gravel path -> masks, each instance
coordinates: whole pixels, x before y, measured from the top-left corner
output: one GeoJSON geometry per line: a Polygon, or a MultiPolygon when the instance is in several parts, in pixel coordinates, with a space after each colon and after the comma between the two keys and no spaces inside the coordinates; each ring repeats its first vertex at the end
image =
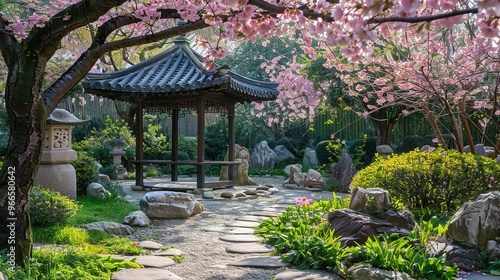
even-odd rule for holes
{"type": "MultiPolygon", "coordinates": [[[[262,269],[227,266],[227,263],[240,259],[252,256],[258,256],[259,254],[234,254],[225,252],[225,248],[229,243],[218,240],[222,233],[204,231],[203,229],[211,227],[220,227],[240,216],[245,215],[246,213],[281,204],[293,203],[298,196],[310,197],[312,192],[305,190],[295,190],[285,189],[280,186],[285,179],[273,177],[252,178],[259,184],[273,184],[277,187],[278,192],[267,197],[261,197],[241,200],[237,199],[211,200],[203,200],[200,195],[194,195],[205,207],[205,213],[183,220],[153,220],[150,227],[136,229],[135,238],[140,241],[145,240],[152,240],[167,246],[173,246],[183,251],[186,256],[184,262],[165,268],[186,280],[200,280],[204,279],[217,280],[235,279],[244,280],[269,280],[281,271],[281,269],[262,269]]],[[[140,199],[147,191],[130,191],[131,181],[123,182],[124,190],[135,198],[140,199]]],[[[223,190],[213,191],[217,194],[223,191],[241,192],[247,189],[255,189],[255,186],[242,186],[223,190]]],[[[315,199],[331,197],[331,192],[320,192],[315,194],[315,199]]]]}

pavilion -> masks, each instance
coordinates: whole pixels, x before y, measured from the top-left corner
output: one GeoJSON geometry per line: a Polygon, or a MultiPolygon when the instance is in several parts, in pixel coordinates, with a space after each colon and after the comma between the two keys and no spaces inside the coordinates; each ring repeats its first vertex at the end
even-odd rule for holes
{"type": "MultiPolygon", "coordinates": [[[[278,94],[277,83],[263,82],[250,79],[233,72],[226,67],[220,67],[213,71],[208,71],[203,68],[203,56],[192,49],[189,41],[184,34],[174,39],[174,45],[160,54],[126,69],[110,73],[88,73],[83,85],[86,92],[111,99],[137,104],[135,132],[136,136],[136,159],[134,163],[136,167],[136,185],[144,187],[155,187],[160,186],[164,189],[169,189],[168,184],[144,185],[143,166],[149,164],[169,165],[172,171],[171,176],[172,183],[178,181],[178,165],[197,165],[197,185],[184,188],[221,188],[233,186],[233,168],[229,168],[229,181],[205,182],[205,165],[223,165],[231,167],[238,164],[235,160],[235,129],[234,116],[236,103],[271,101],[276,99],[278,94]],[[168,114],[172,119],[172,136],[171,141],[172,155],[171,160],[144,160],[143,155],[143,118],[144,112],[156,112],[168,114]],[[205,113],[217,113],[228,117],[228,161],[205,161],[205,113]],[[197,114],[197,159],[189,161],[179,160],[178,155],[179,123],[179,115],[186,112],[193,112],[197,114]]],[[[179,190],[178,186],[173,189],[179,190]]]]}

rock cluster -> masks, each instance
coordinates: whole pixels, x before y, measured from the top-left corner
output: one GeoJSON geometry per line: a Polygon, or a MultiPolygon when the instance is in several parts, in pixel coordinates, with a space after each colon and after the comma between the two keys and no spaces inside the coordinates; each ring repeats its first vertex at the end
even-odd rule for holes
{"type": "Polygon", "coordinates": [[[204,207],[200,202],[196,201],[193,195],[185,193],[169,191],[159,191],[155,192],[149,192],[142,197],[139,203],[141,209],[149,218],[156,219],[186,219],[194,215],[202,213],[204,207]]]}

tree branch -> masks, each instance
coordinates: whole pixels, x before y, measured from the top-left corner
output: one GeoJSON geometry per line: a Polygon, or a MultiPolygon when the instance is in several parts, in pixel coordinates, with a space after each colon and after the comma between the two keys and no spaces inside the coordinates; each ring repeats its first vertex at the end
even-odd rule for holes
{"type": "Polygon", "coordinates": [[[96,37],[94,42],[90,48],[80,56],[76,62],[58,79],[48,88],[43,92],[42,97],[44,100],[47,112],[51,112],[56,107],[58,102],[63,98],[65,94],[81,80],[82,80],[98,59],[107,52],[133,46],[151,43],[163,39],[170,38],[196,30],[210,26],[204,20],[200,20],[182,25],[173,27],[154,34],[145,35],[106,43],[98,44],[97,41],[101,41],[103,37],[106,33],[111,32],[110,26],[121,26],[126,20],[124,16],[122,21],[113,19],[104,24],[97,33],[101,35],[96,37]]]}
{"type": "Polygon", "coordinates": [[[461,15],[470,14],[478,14],[478,8],[468,8],[470,9],[459,10],[447,13],[440,14],[428,16],[404,17],[393,17],[379,18],[375,18],[368,20],[368,24],[377,24],[389,22],[402,22],[411,23],[428,22],[440,19],[452,17],[461,15]]]}
{"type": "Polygon", "coordinates": [[[18,43],[13,33],[5,31],[5,27],[9,26],[9,22],[6,20],[4,20],[4,14],[0,12],[0,30],[4,30],[0,32],[0,50],[5,61],[9,69],[15,59],[18,57],[13,53],[17,48],[18,43]]]}

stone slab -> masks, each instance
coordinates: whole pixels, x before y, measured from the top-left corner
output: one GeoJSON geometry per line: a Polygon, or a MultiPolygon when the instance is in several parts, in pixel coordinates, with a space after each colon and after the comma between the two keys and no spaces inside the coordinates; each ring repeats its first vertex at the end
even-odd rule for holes
{"type": "Polygon", "coordinates": [[[147,241],[141,241],[137,246],[141,248],[153,250],[160,250],[163,246],[163,245],[153,241],[145,240],[147,241]]]}
{"type": "Polygon", "coordinates": [[[214,227],[210,228],[206,228],[204,229],[205,231],[214,232],[224,233],[231,234],[253,234],[255,231],[255,229],[248,228],[228,227],[214,227]]]}
{"type": "Polygon", "coordinates": [[[245,243],[243,244],[233,244],[227,247],[226,248],[226,252],[231,253],[245,254],[258,253],[269,253],[274,251],[274,247],[265,244],[259,243],[245,243]]]}
{"type": "Polygon", "coordinates": [[[243,221],[260,222],[268,219],[270,217],[260,216],[245,215],[243,216],[239,216],[234,219],[238,220],[243,221]]]}
{"type": "Polygon", "coordinates": [[[281,213],[274,211],[254,211],[246,214],[256,216],[273,217],[278,217],[281,213]]]}
{"type": "Polygon", "coordinates": [[[177,263],[173,260],[167,257],[155,256],[146,255],[144,256],[126,256],[122,257],[123,259],[128,260],[136,259],[135,262],[136,262],[144,266],[144,267],[161,268],[169,266],[176,264],[177,263]]]}
{"type": "Polygon", "coordinates": [[[309,270],[288,269],[276,275],[275,278],[277,280],[341,280],[344,279],[337,275],[325,272],[326,271],[309,270]]]}
{"type": "Polygon", "coordinates": [[[182,278],[173,273],[169,271],[160,269],[152,268],[144,268],[140,269],[123,269],[118,271],[111,276],[111,280],[136,280],[140,279],[155,280],[182,280],[182,278]]]}
{"type": "Polygon", "coordinates": [[[225,236],[221,236],[218,238],[222,241],[239,243],[252,242],[258,242],[262,240],[263,240],[263,238],[258,236],[252,235],[223,235],[225,236]]]}
{"type": "Polygon", "coordinates": [[[168,248],[170,249],[154,252],[153,255],[158,256],[179,256],[184,254],[181,250],[174,248],[168,248]]]}
{"type": "Polygon", "coordinates": [[[263,208],[259,211],[263,211],[276,212],[280,214],[283,213],[286,208],[270,207],[265,207],[267,208],[263,208]]]}
{"type": "Polygon", "coordinates": [[[244,221],[234,220],[235,221],[231,221],[227,223],[226,222],[226,227],[233,227],[250,228],[254,228],[258,226],[259,226],[259,222],[244,221]]]}
{"type": "Polygon", "coordinates": [[[281,262],[280,257],[276,256],[265,256],[261,257],[252,257],[244,259],[242,259],[229,263],[226,265],[235,266],[247,267],[262,268],[280,268],[290,266],[290,263],[285,262],[281,262]]]}

